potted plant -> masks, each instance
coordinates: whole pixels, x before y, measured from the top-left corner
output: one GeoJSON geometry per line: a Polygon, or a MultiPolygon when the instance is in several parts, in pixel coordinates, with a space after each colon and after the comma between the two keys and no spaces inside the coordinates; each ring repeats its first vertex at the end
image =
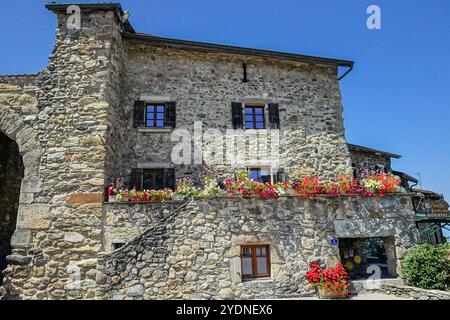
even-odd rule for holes
{"type": "Polygon", "coordinates": [[[124,179],[122,178],[118,178],[116,179],[111,179],[111,180],[110,184],[106,187],[106,193],[108,196],[108,202],[115,202],[117,199],[117,195],[120,191],[124,189],[124,184],[125,186],[124,179]]]}
{"type": "Polygon", "coordinates": [[[129,193],[128,189],[119,189],[117,192],[115,200],[121,202],[129,202],[129,193]]]}
{"type": "Polygon", "coordinates": [[[219,194],[223,194],[222,190],[219,185],[217,178],[217,172],[212,168],[207,167],[202,170],[202,171],[199,176],[203,189],[201,193],[201,195],[206,196],[214,196],[219,194]]]}
{"type": "Polygon", "coordinates": [[[173,196],[173,200],[182,200],[190,196],[195,196],[200,194],[200,191],[196,189],[193,185],[193,182],[191,178],[187,177],[181,177],[183,178],[178,178],[176,181],[176,186],[175,191],[173,196]]]}
{"type": "Polygon", "coordinates": [[[310,284],[316,291],[320,299],[346,299],[349,295],[349,285],[348,281],[349,277],[345,269],[341,263],[339,263],[334,267],[324,269],[320,267],[319,263],[320,262],[316,261],[309,264],[310,270],[306,273],[306,278],[310,284]]]}

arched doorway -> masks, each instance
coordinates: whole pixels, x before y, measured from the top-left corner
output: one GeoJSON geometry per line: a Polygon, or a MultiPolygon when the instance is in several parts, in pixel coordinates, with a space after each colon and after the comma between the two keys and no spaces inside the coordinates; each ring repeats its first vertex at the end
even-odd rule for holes
{"type": "MultiPolygon", "coordinates": [[[[0,131],[0,270],[6,269],[6,255],[11,254],[11,238],[15,230],[18,210],[21,184],[22,179],[24,175],[24,165],[19,150],[18,145],[4,134],[0,131]]],[[[0,286],[3,279],[0,271],[0,286]]]]}

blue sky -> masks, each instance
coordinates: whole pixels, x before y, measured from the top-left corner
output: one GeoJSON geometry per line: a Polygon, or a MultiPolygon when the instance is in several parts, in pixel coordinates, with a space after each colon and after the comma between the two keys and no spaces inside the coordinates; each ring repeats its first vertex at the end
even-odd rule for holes
{"type": "MultiPolygon", "coordinates": [[[[270,1],[266,0],[250,1],[237,0],[217,1],[203,0],[177,1],[173,0],[157,1],[123,0],[122,6],[131,12],[131,22],[137,31],[170,37],[338,58],[350,59],[356,61],[355,70],[341,82],[346,132],[349,142],[404,155],[401,159],[393,161],[393,167],[417,177],[419,172],[422,179],[422,187],[443,193],[450,199],[450,71],[450,1],[444,0],[423,1],[389,0],[327,0],[304,1],[300,0],[270,1]],[[372,4],[380,6],[382,13],[382,30],[370,30],[366,28],[367,7],[372,4]]],[[[44,1],[17,1],[2,2],[1,31],[0,40],[3,45],[0,51],[0,73],[26,73],[39,71],[46,66],[53,45],[56,22],[54,15],[43,7],[44,1]]]]}

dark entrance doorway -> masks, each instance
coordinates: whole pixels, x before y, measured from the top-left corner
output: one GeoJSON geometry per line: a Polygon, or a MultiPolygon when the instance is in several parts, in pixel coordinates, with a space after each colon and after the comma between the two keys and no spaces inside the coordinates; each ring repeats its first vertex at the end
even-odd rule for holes
{"type": "Polygon", "coordinates": [[[339,247],[341,262],[345,267],[351,279],[365,279],[372,275],[374,267],[379,267],[381,278],[393,278],[397,275],[395,273],[396,265],[394,241],[393,237],[374,237],[372,238],[343,238],[339,239],[339,247]]]}
{"type": "MultiPolygon", "coordinates": [[[[2,271],[6,268],[6,255],[11,254],[11,238],[15,230],[18,210],[21,184],[22,179],[24,175],[24,167],[20,153],[17,145],[14,141],[10,139],[4,134],[0,132],[0,271],[2,271]]],[[[0,272],[0,285],[2,282],[2,273],[0,272]]]]}

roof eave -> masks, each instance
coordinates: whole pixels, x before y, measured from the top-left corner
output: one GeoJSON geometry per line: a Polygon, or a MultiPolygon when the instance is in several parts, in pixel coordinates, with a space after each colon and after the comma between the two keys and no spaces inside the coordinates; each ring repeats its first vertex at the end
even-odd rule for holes
{"type": "Polygon", "coordinates": [[[395,175],[397,175],[409,181],[414,183],[418,183],[419,181],[419,180],[403,172],[394,170],[391,172],[395,175]]]}
{"type": "Polygon", "coordinates": [[[387,156],[389,157],[398,159],[401,158],[401,155],[391,153],[379,150],[361,146],[352,144],[348,144],[348,145],[350,149],[354,149],[363,152],[372,153],[374,154],[387,156]]]}
{"type": "Polygon", "coordinates": [[[130,33],[126,32],[122,34],[124,38],[152,45],[183,49],[188,49],[209,52],[221,52],[225,53],[247,55],[292,61],[312,64],[329,65],[345,67],[353,67],[354,63],[353,61],[312,56],[303,55],[274,51],[225,45],[175,39],[162,37],[139,33],[130,33]]]}

